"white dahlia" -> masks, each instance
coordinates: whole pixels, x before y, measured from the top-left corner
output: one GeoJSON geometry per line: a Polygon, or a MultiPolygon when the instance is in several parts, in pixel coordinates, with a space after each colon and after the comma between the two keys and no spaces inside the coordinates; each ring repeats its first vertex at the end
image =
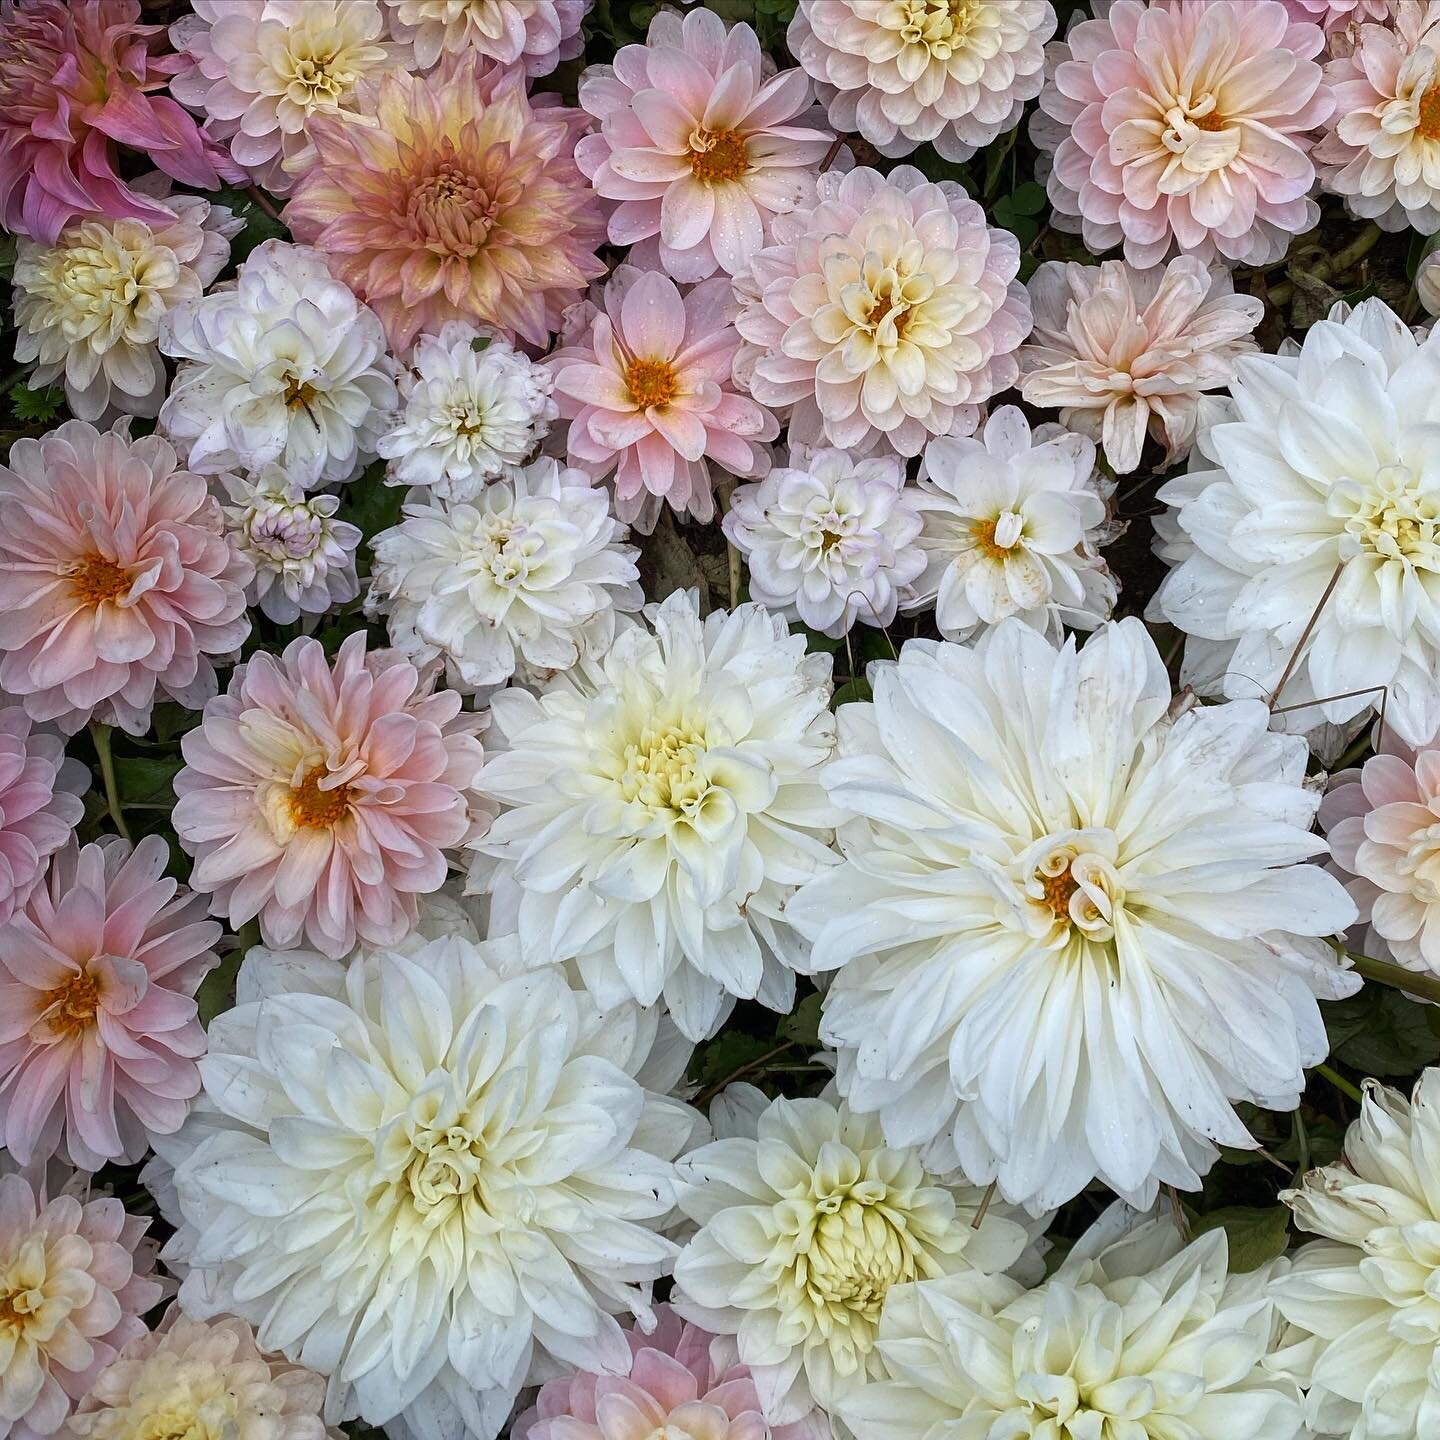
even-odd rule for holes
{"type": "Polygon", "coordinates": [[[1033,434],[1021,410],[1011,405],[994,411],[978,437],[938,437],[926,447],[914,502],[923,523],[918,545],[925,562],[906,610],[936,609],[939,629],[948,640],[967,641],[979,628],[1015,615],[1058,642],[1064,625],[1091,631],[1111,615],[1118,587],[1096,549],[1107,519],[1106,499],[1097,480],[1094,443],[1051,424],[1033,434]]]}
{"type": "Polygon", "coordinates": [[[478,790],[502,805],[502,812],[480,841],[470,885],[492,895],[492,934],[516,931],[527,958],[574,959],[602,1010],[633,999],[647,1005],[663,998],[682,1033],[694,1040],[713,1034],[740,996],[784,1012],[790,1009],[805,948],[780,919],[781,904],[793,888],[830,864],[834,814],[817,777],[834,744],[829,654],[805,654],[805,640],[754,602],[701,620],[694,595],[679,591],[646,612],[650,625],[625,628],[604,655],[555,678],[538,696],[514,687],[496,694],[478,790]]]}
{"type": "Polygon", "coordinates": [[[1387,720],[1409,744],[1424,743],[1440,729],[1440,469],[1434,460],[1434,428],[1440,417],[1440,339],[1419,340],[1381,300],[1368,300],[1352,311],[1342,305],[1308,331],[1297,354],[1241,356],[1231,388],[1234,411],[1202,427],[1198,449],[1216,468],[1194,466],[1157,493],[1173,506],[1165,550],[1175,563],[1153,602],[1155,614],[1187,633],[1182,679],[1204,695],[1274,700],[1286,729],[1309,732],[1325,721],[1341,725],[1384,703],[1387,720]]]}
{"type": "Polygon", "coordinates": [[[1316,997],[1337,998],[1358,986],[1323,939],[1352,923],[1356,909],[1337,880],[1305,861],[1326,848],[1309,830],[1321,797],[1306,787],[1304,741],[1270,733],[1262,702],[1173,707],[1166,668],[1140,620],[1126,619],[1060,649],[1016,619],[987,631],[973,648],[914,639],[895,662],[872,666],[874,702],[841,706],[839,755],[823,776],[833,802],[850,817],[838,832],[843,864],[807,883],[783,914],[813,945],[813,970],[837,972],[826,996],[821,1039],[838,1050],[837,1083],[855,1110],[880,1113],[888,1143],[927,1145],[927,1162],[941,1174],[955,1168],[1037,1213],[1062,1204],[1097,1177],[1134,1204],[1149,1204],[1161,1182],[1194,1189],[1222,1145],[1255,1146],[1230,1102],[1293,1110],[1310,1067],[1329,1052],[1316,997]]]}
{"type": "Polygon", "coordinates": [[[361,955],[344,973],[342,990],[306,983],[304,967],[291,965],[267,984],[267,998],[239,1005],[212,1023],[204,1072],[210,1110],[166,1144],[182,1221],[165,1252],[186,1270],[181,1304],[194,1317],[233,1313],[255,1324],[258,1345],[327,1375],[326,1422],[356,1417],[422,1437],[497,1436],[522,1386],[562,1365],[624,1373],[631,1351],[615,1315],[633,1314],[650,1324],[650,1285],[669,1267],[675,1248],[656,1231],[675,1200],[674,1156],[694,1130],[685,1107],[649,1094],[636,1080],[633,1011],[602,1018],[556,967],[509,971],[484,947],[449,938],[412,950],[361,955]]]}
{"type": "Polygon", "coordinates": [[[585,474],[543,457],[486,488],[472,503],[448,503],[414,491],[400,524],[374,537],[375,564],[366,608],[387,615],[392,644],[419,665],[443,655],[454,683],[471,691],[505,683],[518,670],[531,677],[567,670],[588,650],[605,650],[614,632],[616,612],[638,611],[643,603],[633,547],[623,543],[628,532],[611,514],[606,490],[593,486],[585,474]]]}

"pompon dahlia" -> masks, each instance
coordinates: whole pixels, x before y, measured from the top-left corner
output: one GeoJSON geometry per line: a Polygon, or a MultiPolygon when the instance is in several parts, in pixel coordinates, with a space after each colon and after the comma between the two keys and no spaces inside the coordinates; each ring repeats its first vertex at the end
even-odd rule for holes
{"type": "Polygon", "coordinates": [[[645,43],[623,47],[612,64],[588,67],[580,84],[580,104],[600,122],[599,132],[580,139],[575,158],[602,197],[617,202],[609,219],[609,237],[616,244],[636,243],[630,261],[644,269],[660,269],[682,283],[703,280],[719,270],[734,276],[747,270],[753,253],[769,240],[773,217],[814,196],[814,173],[835,139],[828,130],[816,129],[812,87],[801,69],[771,74],[753,28],[743,23],[728,27],[714,12],[698,6],[683,16],[662,10],[652,19],[645,43]]]}
{"type": "Polygon", "coordinates": [[[380,314],[397,353],[453,318],[494,325],[542,349],[561,324],[561,314],[606,267],[593,253],[606,234],[597,199],[572,158],[581,112],[530,104],[521,70],[485,71],[480,55],[470,51],[423,77],[397,70],[360,82],[356,113],[334,112],[312,116],[309,127],[318,155],[296,187],[283,215],[297,237],[322,249],[333,272],[380,314]]]}
{"type": "Polygon", "coordinates": [[[790,51],[816,83],[832,124],[842,132],[858,132],[887,157],[903,157],[929,140],[946,160],[962,161],[1019,123],[1025,103],[1040,93],[1044,80],[1045,44],[1056,31],[1057,17],[1049,0],[801,0],[786,34],[790,51]]]}
{"type": "Polygon", "coordinates": [[[244,601],[252,566],[225,541],[223,515],[201,477],[178,468],[174,448],[156,435],[131,441],[124,426],[105,433],[76,419],[37,439],[17,439],[0,475],[0,688],[16,697],[34,721],[54,720],[69,734],[94,717],[137,735],[145,732],[157,693],[196,709],[216,692],[215,660],[237,651],[251,628],[244,601]]]}
{"type": "Polygon", "coordinates": [[[756,253],[735,326],[746,342],[735,360],[735,376],[763,406],[791,408],[791,440],[861,452],[877,445],[913,457],[931,435],[974,432],[983,402],[1013,384],[1019,375],[1015,352],[1032,325],[1029,298],[1016,277],[1021,253],[1013,235],[987,226],[984,212],[954,181],[931,182],[912,166],[899,166],[887,176],[865,168],[819,176],[818,203],[775,218],[773,245],[756,253]]]}
{"type": "Polygon", "coordinates": [[[364,632],[347,637],[331,665],[317,639],[298,638],[278,658],[260,651],[234,672],[227,692],[206,705],[202,723],[181,741],[186,764],[177,776],[174,821],[181,845],[195,860],[190,884],[211,897],[212,912],[227,915],[234,929],[258,916],[265,944],[284,948],[306,942],[330,956],[342,956],[358,943],[387,944],[399,940],[415,921],[417,896],[439,889],[447,872],[444,850],[471,837],[470,786],[483,758],[476,716],[461,717],[458,693],[440,690],[402,659],[367,654],[364,632]]]}
{"type": "Polygon", "coordinates": [[[165,203],[130,186],[117,171],[118,144],[135,148],[173,179],[207,192],[244,178],[173,98],[156,94],[185,63],[179,55],[156,53],[153,43],[164,27],[140,24],[140,0],[4,0],[0,5],[0,225],[15,233],[53,244],[67,223],[74,218],[136,218],[161,226],[175,218],[165,203]]]}
{"type": "Polygon", "coordinates": [[[581,54],[581,25],[594,0],[384,0],[391,34],[412,45],[418,69],[427,70],[446,57],[472,50],[502,65],[520,65],[529,77],[549,75],[560,62],[581,54]]]}
{"type": "Polygon", "coordinates": [[[83,794],[89,784],[89,773],[79,761],[65,758],[63,741],[57,736],[37,731],[22,707],[0,707],[0,925],[7,923],[39,883],[50,856],[65,844],[84,812],[83,794]]]}
{"type": "Polygon", "coordinates": [[[1037,146],[1055,157],[1047,186],[1056,227],[1082,232],[1088,248],[1097,254],[1123,242],[1125,259],[1143,270],[1178,252],[1232,264],[1267,265],[1283,257],[1292,237],[1316,225],[1320,208],[1309,196],[1317,175],[1310,154],[1316,131],[1335,110],[1334,98],[1315,59],[1326,43],[1319,25],[1295,21],[1278,0],[1115,0],[1096,19],[1076,21],[1063,43],[1055,44],[1031,132],[1037,146]]]}

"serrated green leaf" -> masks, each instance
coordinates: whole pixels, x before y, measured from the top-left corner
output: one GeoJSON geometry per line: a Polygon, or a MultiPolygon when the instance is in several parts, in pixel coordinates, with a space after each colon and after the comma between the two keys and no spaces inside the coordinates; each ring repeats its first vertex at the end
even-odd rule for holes
{"type": "Polygon", "coordinates": [[[781,1020],[777,1028],[777,1038],[811,1049],[819,1046],[819,1031],[823,1001],[823,997],[817,992],[803,998],[793,1012],[781,1020]]]}
{"type": "Polygon", "coordinates": [[[704,1089],[719,1085],[759,1060],[774,1048],[774,1043],[768,1039],[741,1031],[725,1031],[697,1050],[691,1064],[691,1075],[704,1089]]]}
{"type": "Polygon", "coordinates": [[[1195,1217],[1191,1224],[1192,1235],[1196,1236],[1222,1228],[1227,1234],[1230,1272],[1247,1273],[1282,1254],[1287,1249],[1289,1212],[1284,1205],[1266,1207],[1230,1206],[1217,1209],[1195,1217]]]}
{"type": "Polygon", "coordinates": [[[13,385],[8,393],[12,412],[18,421],[29,424],[34,423],[44,424],[53,420],[66,401],[62,388],[51,386],[33,390],[23,379],[13,385]]]}

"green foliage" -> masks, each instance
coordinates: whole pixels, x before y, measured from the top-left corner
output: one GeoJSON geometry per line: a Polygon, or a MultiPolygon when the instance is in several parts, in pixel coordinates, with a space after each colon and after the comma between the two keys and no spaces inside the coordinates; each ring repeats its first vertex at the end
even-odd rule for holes
{"type": "Polygon", "coordinates": [[[25,380],[20,380],[10,387],[8,394],[11,411],[16,421],[23,425],[48,425],[55,420],[65,403],[64,391],[59,387],[51,386],[40,389],[31,389],[25,380]]]}
{"type": "Polygon", "coordinates": [[[1194,1217],[1191,1224],[1192,1235],[1197,1236],[1221,1228],[1227,1233],[1229,1252],[1229,1269],[1235,1273],[1248,1273],[1283,1253],[1287,1247],[1289,1211],[1283,1204],[1264,1207],[1225,1206],[1194,1217]]]}
{"type": "Polygon", "coordinates": [[[1392,1077],[1412,1074],[1440,1058],[1440,1036],[1436,1032],[1437,1018],[1434,1008],[1414,1003],[1396,990],[1369,983],[1355,996],[1322,1006],[1332,1047],[1332,1062],[1337,1059],[1363,1075],[1392,1077]]]}

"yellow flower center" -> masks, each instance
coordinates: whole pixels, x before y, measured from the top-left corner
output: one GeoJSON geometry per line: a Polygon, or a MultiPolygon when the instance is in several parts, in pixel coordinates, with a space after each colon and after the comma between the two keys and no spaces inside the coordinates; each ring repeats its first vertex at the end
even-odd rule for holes
{"type": "Polygon", "coordinates": [[[641,359],[631,362],[625,371],[625,380],[632,402],[640,409],[665,406],[675,398],[678,390],[678,380],[673,366],[666,361],[641,359]]]}
{"type": "Polygon", "coordinates": [[[452,1126],[442,1131],[424,1130],[412,1138],[417,1151],[406,1171],[406,1178],[416,1207],[426,1211],[448,1204],[470,1193],[479,1185],[481,1163],[478,1139],[462,1126],[452,1126]]]}
{"type": "Polygon", "coordinates": [[[1417,132],[1427,140],[1440,140],[1440,85],[1432,85],[1419,100],[1419,116],[1417,132]]]}
{"type": "Polygon", "coordinates": [[[126,569],[98,553],[92,553],[77,564],[68,576],[73,593],[82,604],[93,605],[115,600],[129,591],[132,579],[126,569]]]}
{"type": "Polygon", "coordinates": [[[902,0],[901,4],[883,7],[878,23],[897,31],[905,44],[925,46],[935,60],[947,61],[969,34],[980,12],[984,0],[902,0]]]}
{"type": "Polygon", "coordinates": [[[322,763],[309,770],[298,785],[291,789],[288,802],[292,822],[298,827],[323,829],[332,827],[349,812],[351,789],[344,785],[321,789],[321,783],[328,775],[328,768],[322,763]]]}
{"type": "Polygon", "coordinates": [[[1069,868],[1059,875],[1048,875],[1037,869],[1036,876],[1042,892],[1043,902],[1062,923],[1069,924],[1069,908],[1071,899],[1078,887],[1078,882],[1069,868]]]}
{"type": "Polygon", "coordinates": [[[682,725],[647,726],[642,729],[639,738],[624,748],[624,772],[620,778],[621,793],[627,802],[636,802],[653,810],[693,813],[710,787],[709,778],[701,772],[697,762],[706,749],[705,737],[682,725]]]}
{"type": "Polygon", "coordinates": [[[746,140],[742,133],[732,130],[710,131],[700,127],[690,138],[690,164],[693,176],[703,184],[712,184],[736,181],[748,172],[750,164],[746,140]]]}
{"type": "Polygon", "coordinates": [[[873,1324],[877,1322],[889,1288],[916,1278],[916,1257],[914,1247],[886,1214],[883,1206],[870,1205],[852,1196],[829,1196],[819,1202],[819,1214],[811,1246],[797,1262],[797,1276],[821,1305],[851,1312],[854,1317],[873,1324]]]}
{"type": "Polygon", "coordinates": [[[1223,130],[1229,122],[1217,111],[1212,111],[1207,114],[1194,117],[1191,122],[1199,130],[1213,133],[1223,130]]]}
{"type": "Polygon", "coordinates": [[[288,379],[285,394],[285,404],[291,409],[309,408],[318,393],[315,387],[307,381],[301,381],[298,376],[292,376],[288,379]]]}

